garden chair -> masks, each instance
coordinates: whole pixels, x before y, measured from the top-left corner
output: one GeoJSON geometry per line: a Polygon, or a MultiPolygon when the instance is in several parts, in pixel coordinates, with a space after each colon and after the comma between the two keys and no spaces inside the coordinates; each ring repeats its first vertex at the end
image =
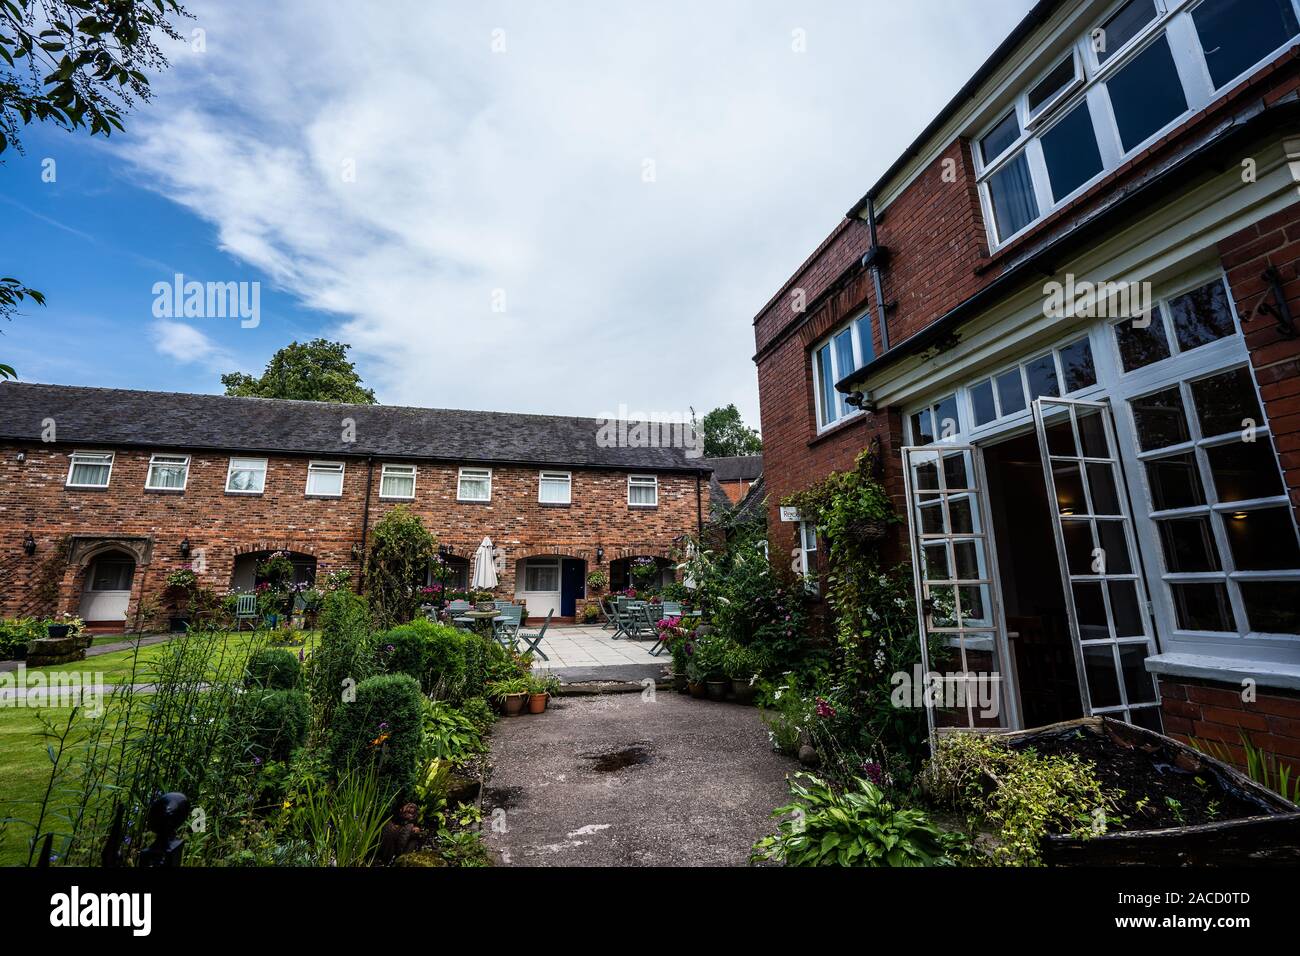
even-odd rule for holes
{"type": "Polygon", "coordinates": [[[664,601],[661,606],[660,614],[662,619],[673,618],[681,618],[683,611],[682,602],[664,601]]]}
{"type": "Polygon", "coordinates": [[[629,602],[627,598],[620,596],[613,600],[612,605],[615,630],[611,639],[616,640],[622,637],[628,637],[629,611],[628,606],[629,602]]]}
{"type": "Polygon", "coordinates": [[[515,606],[514,602],[506,600],[494,600],[493,603],[495,609],[501,611],[515,606]]]}
{"type": "Polygon", "coordinates": [[[494,622],[494,633],[497,640],[504,646],[512,650],[517,650],[517,637],[522,621],[523,607],[506,602],[504,607],[497,607],[502,617],[494,622]]]}
{"type": "Polygon", "coordinates": [[[237,631],[242,630],[242,626],[245,621],[249,622],[255,631],[257,618],[258,618],[256,596],[251,594],[239,594],[237,598],[235,621],[237,631]]]}
{"type": "Polygon", "coordinates": [[[616,638],[619,627],[617,619],[616,610],[612,602],[609,598],[602,598],[597,602],[604,619],[603,623],[599,626],[604,630],[614,629],[616,638]]]}
{"type": "Polygon", "coordinates": [[[544,660],[549,660],[548,656],[538,647],[548,628],[555,609],[550,609],[540,630],[535,632],[517,631],[516,635],[525,645],[524,654],[535,653],[544,660]]]}
{"type": "Polygon", "coordinates": [[[466,620],[459,620],[460,616],[471,610],[473,606],[470,602],[463,600],[453,600],[448,605],[446,611],[446,617],[448,621],[458,628],[464,630],[468,630],[472,629],[472,623],[466,620]]]}
{"type": "Polygon", "coordinates": [[[653,612],[650,605],[646,603],[633,604],[629,609],[627,631],[629,639],[640,641],[656,637],[658,633],[653,612]]]}

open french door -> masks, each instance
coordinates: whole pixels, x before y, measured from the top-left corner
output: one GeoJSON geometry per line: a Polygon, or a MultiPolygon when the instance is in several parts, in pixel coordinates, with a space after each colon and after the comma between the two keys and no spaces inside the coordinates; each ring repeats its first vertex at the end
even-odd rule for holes
{"type": "Polygon", "coordinates": [[[998,587],[994,554],[990,537],[986,486],[980,450],[972,445],[945,445],[903,449],[904,469],[925,687],[923,698],[932,737],[937,730],[1016,728],[1018,723],[1007,639],[997,602],[998,587]]]}
{"type": "Polygon", "coordinates": [[[1049,491],[1048,497],[1085,715],[1106,715],[1154,729],[1160,729],[1159,702],[1155,678],[1145,670],[1145,660],[1155,653],[1152,621],[1110,409],[1106,403],[1041,397],[1033,402],[1033,414],[1049,491]]]}

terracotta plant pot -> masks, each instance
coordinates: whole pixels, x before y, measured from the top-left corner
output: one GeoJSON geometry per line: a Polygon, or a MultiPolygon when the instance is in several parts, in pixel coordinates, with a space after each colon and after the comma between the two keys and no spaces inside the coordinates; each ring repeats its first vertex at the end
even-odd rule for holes
{"type": "Polygon", "coordinates": [[[504,711],[506,716],[517,716],[521,714],[524,708],[528,695],[523,693],[506,695],[503,702],[504,711]]]}
{"type": "Polygon", "coordinates": [[[528,695],[528,709],[530,714],[542,714],[546,709],[549,694],[544,693],[528,695]]]}
{"type": "Polygon", "coordinates": [[[736,702],[743,705],[750,705],[755,697],[755,688],[748,679],[732,679],[731,684],[731,690],[736,702]]]}
{"type": "Polygon", "coordinates": [[[706,685],[701,682],[688,682],[688,689],[690,696],[697,699],[701,699],[705,697],[707,693],[706,685]]]}
{"type": "Polygon", "coordinates": [[[707,690],[707,694],[710,700],[719,701],[725,700],[731,683],[727,681],[711,681],[706,681],[707,690]]]}

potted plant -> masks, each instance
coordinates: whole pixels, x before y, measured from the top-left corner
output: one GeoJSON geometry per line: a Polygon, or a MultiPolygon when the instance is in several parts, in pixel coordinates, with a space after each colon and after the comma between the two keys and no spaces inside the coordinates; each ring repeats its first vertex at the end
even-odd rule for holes
{"type": "Polygon", "coordinates": [[[723,670],[730,681],[732,693],[737,703],[745,705],[751,704],[755,695],[754,685],[757,669],[752,653],[744,646],[732,642],[723,656],[723,670]]]}
{"type": "Polygon", "coordinates": [[[500,704],[506,716],[517,716],[522,713],[530,691],[529,678],[522,676],[495,681],[489,684],[487,688],[489,696],[500,704]]]}
{"type": "Polygon", "coordinates": [[[527,678],[529,691],[528,708],[530,714],[539,714],[545,711],[550,696],[558,692],[560,684],[559,679],[550,674],[544,677],[532,676],[527,678]]]}
{"type": "Polygon", "coordinates": [[[697,699],[703,699],[707,693],[707,689],[704,679],[704,675],[692,657],[687,663],[685,669],[687,684],[687,689],[691,697],[697,699]]]}

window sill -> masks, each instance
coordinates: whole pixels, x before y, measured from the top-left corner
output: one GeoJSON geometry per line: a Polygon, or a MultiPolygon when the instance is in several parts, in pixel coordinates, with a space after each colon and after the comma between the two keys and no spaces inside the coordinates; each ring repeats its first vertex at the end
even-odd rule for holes
{"type": "Polygon", "coordinates": [[[144,492],[147,494],[169,496],[179,496],[184,494],[186,489],[152,488],[145,487],[144,492]]]}
{"type": "Polygon", "coordinates": [[[1219,682],[1240,686],[1243,680],[1249,679],[1264,687],[1300,691],[1300,665],[1180,653],[1166,653],[1148,658],[1145,663],[1149,673],[1170,677],[1182,677],[1219,682]]]}
{"type": "Polygon", "coordinates": [[[658,504],[650,505],[643,505],[629,504],[627,509],[634,511],[653,511],[658,510],[658,504]]]}
{"type": "Polygon", "coordinates": [[[538,502],[539,506],[543,508],[550,508],[567,509],[572,507],[572,502],[538,502]]]}
{"type": "Polygon", "coordinates": [[[238,497],[251,498],[264,496],[264,492],[233,491],[228,489],[223,493],[227,496],[232,497],[238,497]]]}
{"type": "Polygon", "coordinates": [[[457,504],[474,505],[491,505],[491,499],[461,499],[459,498],[455,500],[457,504]]]}
{"type": "Polygon", "coordinates": [[[305,500],[333,500],[335,501],[343,499],[343,495],[327,495],[305,494],[305,500]]]}
{"type": "Polygon", "coordinates": [[[415,501],[415,496],[406,497],[381,496],[377,499],[381,502],[407,502],[407,503],[415,501]]]}
{"type": "Polygon", "coordinates": [[[94,491],[103,492],[109,490],[109,486],[97,486],[75,485],[65,484],[65,490],[76,491],[94,491]]]}

